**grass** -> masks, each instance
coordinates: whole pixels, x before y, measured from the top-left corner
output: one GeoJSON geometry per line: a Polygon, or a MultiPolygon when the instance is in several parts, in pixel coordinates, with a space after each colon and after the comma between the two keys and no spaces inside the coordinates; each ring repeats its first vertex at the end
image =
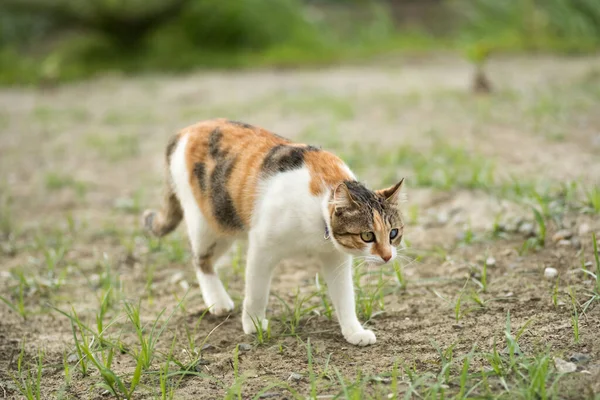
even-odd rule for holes
{"type": "Polygon", "coordinates": [[[283,312],[279,319],[284,326],[286,331],[291,335],[296,335],[299,331],[301,320],[306,316],[311,314],[317,307],[316,305],[306,304],[317,295],[315,293],[311,293],[303,295],[300,292],[299,288],[297,288],[292,305],[288,304],[284,299],[277,295],[275,295],[283,307],[283,312]]]}
{"type": "Polygon", "coordinates": [[[8,298],[0,295],[0,300],[8,306],[12,310],[26,320],[28,312],[26,309],[24,299],[24,295],[26,283],[24,276],[20,273],[19,278],[17,300],[14,302],[8,298]]]}
{"type": "Polygon", "coordinates": [[[25,342],[22,342],[21,350],[17,360],[17,376],[12,377],[15,384],[20,394],[27,400],[40,400],[41,398],[42,378],[44,355],[40,349],[35,364],[26,367],[24,358],[25,354],[25,342]]]}
{"type": "Polygon", "coordinates": [[[124,160],[137,156],[140,152],[140,138],[138,135],[128,134],[119,134],[115,136],[110,136],[95,134],[85,136],[85,144],[103,158],[111,162],[124,160]]]}
{"type": "Polygon", "coordinates": [[[571,299],[572,309],[572,313],[571,322],[573,330],[574,343],[577,344],[580,342],[579,319],[578,304],[572,287],[569,292],[571,299]]]}
{"type": "Polygon", "coordinates": [[[53,172],[47,172],[45,178],[45,185],[48,190],[53,191],[60,190],[66,188],[70,188],[74,190],[77,195],[82,199],[88,189],[88,185],[85,183],[77,180],[70,175],[53,172]]]}
{"type": "Polygon", "coordinates": [[[16,226],[16,222],[14,219],[12,212],[12,202],[9,189],[7,184],[2,183],[0,186],[0,235],[4,238],[9,238],[14,231],[16,226]]]}
{"type": "Polygon", "coordinates": [[[591,291],[587,290],[589,299],[583,304],[582,308],[584,315],[587,310],[589,306],[600,300],[600,257],[598,249],[598,244],[595,233],[592,233],[592,245],[594,261],[595,269],[595,273],[587,269],[585,263],[584,258],[582,258],[582,264],[581,271],[593,278],[594,286],[591,291]]]}

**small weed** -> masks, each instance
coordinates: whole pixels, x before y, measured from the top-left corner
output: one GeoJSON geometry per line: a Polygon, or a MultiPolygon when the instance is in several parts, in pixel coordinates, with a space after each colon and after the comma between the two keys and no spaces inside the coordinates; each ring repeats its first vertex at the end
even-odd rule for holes
{"type": "MultiPolygon", "coordinates": [[[[174,398],[176,386],[169,384],[169,375],[173,352],[176,341],[176,336],[174,336],[171,346],[170,350],[164,363],[160,368],[159,373],[159,384],[161,397],[161,400],[171,400],[174,398]]],[[[180,378],[180,381],[183,377],[183,374],[180,378]]]]}
{"type": "Polygon", "coordinates": [[[406,290],[407,286],[407,283],[406,278],[404,274],[402,265],[397,261],[394,261],[393,266],[394,271],[396,279],[399,285],[400,289],[406,290]]]}
{"type": "Polygon", "coordinates": [[[555,309],[556,308],[558,307],[559,287],[559,278],[557,277],[555,281],[555,285],[553,286],[552,295],[552,303],[555,309]]]}
{"type": "Polygon", "coordinates": [[[135,330],[140,346],[140,350],[134,356],[140,369],[140,373],[149,368],[155,355],[155,350],[157,342],[174,314],[179,308],[184,299],[182,299],[163,323],[159,327],[159,321],[165,310],[164,308],[155,319],[151,327],[148,335],[145,335],[144,328],[141,323],[140,312],[140,303],[136,306],[126,302],[125,305],[125,310],[128,318],[135,330]]]}
{"type": "Polygon", "coordinates": [[[17,376],[12,378],[18,390],[25,399],[30,400],[41,400],[41,381],[43,366],[43,359],[44,355],[41,349],[38,353],[37,361],[34,368],[27,368],[24,364],[24,356],[25,354],[24,341],[21,347],[21,351],[17,360],[17,376]]]}
{"type": "Polygon", "coordinates": [[[242,400],[242,386],[245,380],[245,377],[239,373],[239,345],[236,345],[233,354],[233,365],[234,381],[225,395],[225,399],[235,399],[242,400]]]}
{"type": "Polygon", "coordinates": [[[271,321],[269,320],[267,324],[267,328],[265,329],[262,322],[259,318],[252,318],[252,322],[256,330],[256,339],[259,344],[265,344],[271,337],[271,321]]]}
{"type": "Polygon", "coordinates": [[[24,294],[25,290],[26,282],[25,278],[22,273],[18,277],[19,282],[18,286],[17,301],[15,302],[10,301],[9,299],[5,297],[0,295],[0,300],[5,303],[8,307],[18,314],[25,320],[27,317],[28,313],[25,307],[24,298],[24,294]]]}
{"type": "Polygon", "coordinates": [[[384,290],[387,282],[383,279],[383,271],[379,271],[378,281],[376,285],[366,285],[360,284],[361,279],[365,274],[361,268],[355,272],[354,281],[357,313],[364,321],[368,321],[374,317],[380,314],[384,311],[384,290]]]}
{"type": "Polygon", "coordinates": [[[571,317],[571,322],[573,330],[574,342],[576,344],[578,344],[580,340],[579,321],[578,304],[574,293],[572,288],[570,288],[569,292],[571,300],[572,307],[573,309],[571,317]]]}
{"type": "Polygon", "coordinates": [[[468,280],[467,280],[460,291],[455,301],[454,306],[454,313],[455,321],[458,322],[465,316],[473,310],[470,308],[464,308],[463,306],[463,302],[464,292],[468,283],[468,280]]]}
{"type": "Polygon", "coordinates": [[[592,211],[595,213],[600,213],[600,186],[596,185],[585,191],[586,201],[587,199],[587,205],[590,209],[592,211]]]}
{"type": "Polygon", "coordinates": [[[327,318],[328,320],[332,320],[333,314],[333,308],[330,302],[327,291],[326,287],[321,284],[319,278],[318,272],[315,276],[315,285],[317,289],[318,296],[320,297],[323,308],[323,313],[327,318]]]}
{"type": "Polygon", "coordinates": [[[470,220],[468,223],[464,225],[464,230],[461,237],[460,243],[464,244],[465,245],[469,245],[473,243],[475,236],[474,232],[472,228],[470,220]]]}
{"type": "Polygon", "coordinates": [[[538,245],[541,247],[545,247],[546,237],[546,226],[545,221],[542,215],[537,209],[533,208],[534,217],[538,227],[537,232],[538,245]]]}
{"type": "Polygon", "coordinates": [[[532,209],[537,227],[536,231],[535,236],[527,239],[523,244],[519,250],[519,254],[523,255],[532,250],[538,250],[544,247],[546,242],[546,224],[544,218],[540,212],[536,208],[532,208],[532,209]]]}
{"type": "Polygon", "coordinates": [[[281,318],[281,321],[284,325],[289,333],[296,336],[302,318],[312,312],[318,306],[314,305],[306,305],[317,293],[308,294],[302,297],[298,287],[296,293],[294,300],[293,308],[280,297],[275,295],[284,307],[284,312],[281,318]]]}

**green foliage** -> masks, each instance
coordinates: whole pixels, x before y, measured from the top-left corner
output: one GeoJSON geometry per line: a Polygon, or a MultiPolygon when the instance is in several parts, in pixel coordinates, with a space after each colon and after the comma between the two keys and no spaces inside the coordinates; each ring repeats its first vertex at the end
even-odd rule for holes
{"type": "Polygon", "coordinates": [[[600,3],[593,0],[546,0],[542,1],[526,0],[509,0],[505,1],[487,0],[455,0],[450,2],[461,16],[464,22],[461,31],[462,40],[468,44],[469,59],[473,62],[481,61],[481,55],[489,51],[516,50],[553,50],[575,52],[594,50],[600,46],[600,3]]]}

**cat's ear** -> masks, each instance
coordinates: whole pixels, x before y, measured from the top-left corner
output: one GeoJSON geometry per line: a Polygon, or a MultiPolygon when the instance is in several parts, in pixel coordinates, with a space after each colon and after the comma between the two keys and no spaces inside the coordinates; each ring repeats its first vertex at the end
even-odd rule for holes
{"type": "Polygon", "coordinates": [[[376,193],[385,198],[389,202],[397,205],[400,201],[400,194],[402,185],[404,181],[403,177],[398,183],[390,187],[376,191],[376,193]]]}
{"type": "Polygon", "coordinates": [[[343,209],[353,209],[359,206],[353,198],[348,188],[345,183],[341,183],[333,190],[332,200],[332,204],[336,210],[343,209]]]}

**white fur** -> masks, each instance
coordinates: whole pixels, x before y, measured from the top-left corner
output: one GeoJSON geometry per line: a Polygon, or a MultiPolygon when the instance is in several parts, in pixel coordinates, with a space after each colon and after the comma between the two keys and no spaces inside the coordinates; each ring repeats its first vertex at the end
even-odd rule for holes
{"type": "MultiPolygon", "coordinates": [[[[309,192],[310,175],[306,168],[277,174],[260,184],[252,220],[248,233],[248,248],[242,320],[244,332],[248,334],[255,333],[258,322],[266,329],[268,322],[265,317],[272,275],[277,264],[284,259],[313,255],[320,261],[324,277],[344,336],[349,343],[362,346],[375,343],[376,339],[372,331],[364,329],[356,316],[352,274],[352,256],[332,238],[324,239],[325,223],[329,224],[328,210],[329,192],[317,197],[309,192]]],[[[217,240],[219,244],[214,256],[213,262],[228,249],[232,239],[218,238],[203,217],[194,197],[189,182],[189,176],[185,163],[185,149],[187,138],[182,136],[171,158],[170,170],[176,192],[182,206],[194,255],[202,254],[211,243],[217,240]]],[[[233,307],[233,303],[216,274],[205,274],[197,267],[197,276],[205,303],[211,308],[211,312],[218,314],[229,312],[233,307]]],[[[369,248],[365,251],[356,253],[372,262],[382,264],[381,258],[370,255],[369,248]]],[[[394,248],[393,257],[397,256],[394,248]]]]}

